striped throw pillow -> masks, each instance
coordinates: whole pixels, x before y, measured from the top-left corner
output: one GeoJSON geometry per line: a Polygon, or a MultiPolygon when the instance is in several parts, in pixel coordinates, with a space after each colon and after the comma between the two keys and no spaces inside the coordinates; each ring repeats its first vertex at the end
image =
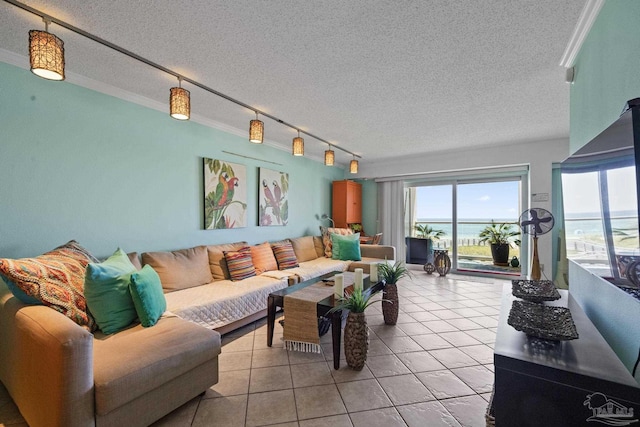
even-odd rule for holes
{"type": "Polygon", "coordinates": [[[296,256],[291,243],[287,241],[288,242],[284,242],[273,244],[271,246],[277,262],[279,270],[283,270],[300,266],[299,265],[296,256]]]}
{"type": "Polygon", "coordinates": [[[239,281],[251,277],[256,276],[256,271],[252,261],[251,252],[250,247],[244,247],[236,251],[223,251],[230,275],[232,281],[239,281]]]}

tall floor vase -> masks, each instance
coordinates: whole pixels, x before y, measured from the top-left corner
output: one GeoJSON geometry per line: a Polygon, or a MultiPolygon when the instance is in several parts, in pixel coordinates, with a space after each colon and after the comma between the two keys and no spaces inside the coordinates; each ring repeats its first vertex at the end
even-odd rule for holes
{"type": "Polygon", "coordinates": [[[348,366],[355,370],[362,370],[366,361],[368,349],[368,331],[365,313],[357,313],[349,312],[344,330],[344,345],[346,362],[348,366]]]}
{"type": "Polygon", "coordinates": [[[382,310],[385,324],[390,325],[395,325],[397,322],[399,311],[399,304],[398,295],[397,284],[387,284],[384,286],[383,293],[382,310]]]}

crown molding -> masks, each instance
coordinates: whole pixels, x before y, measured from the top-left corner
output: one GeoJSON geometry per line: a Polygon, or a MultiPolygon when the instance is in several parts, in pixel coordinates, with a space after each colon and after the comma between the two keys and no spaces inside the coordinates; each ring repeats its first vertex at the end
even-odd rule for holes
{"type": "MultiPolygon", "coordinates": [[[[168,106],[163,103],[134,93],[66,70],[65,75],[66,82],[98,92],[168,114],[168,106]]],[[[247,131],[205,117],[197,114],[192,114],[189,121],[195,122],[205,126],[244,138],[247,138],[247,131]]],[[[0,61],[29,71],[29,62],[28,57],[2,48],[0,48],[0,61]]],[[[290,152],[290,148],[286,147],[271,140],[265,139],[263,144],[281,151],[290,152]]],[[[306,155],[305,158],[319,162],[324,163],[324,158],[306,155]]],[[[336,162],[336,165],[341,165],[344,167],[343,163],[336,162]]]]}
{"type": "Polygon", "coordinates": [[[563,54],[559,65],[566,68],[572,67],[579,52],[601,9],[604,4],[605,0],[588,0],[582,10],[571,37],[567,46],[563,54]]]}

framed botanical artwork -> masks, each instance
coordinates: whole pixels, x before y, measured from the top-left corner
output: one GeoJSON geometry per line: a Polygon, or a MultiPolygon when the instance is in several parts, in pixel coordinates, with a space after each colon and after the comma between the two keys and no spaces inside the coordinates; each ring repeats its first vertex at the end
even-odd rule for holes
{"type": "Polygon", "coordinates": [[[247,220],[247,188],[246,169],[244,165],[227,162],[221,160],[204,158],[204,229],[224,229],[245,227],[247,220]]]}
{"type": "Polygon", "coordinates": [[[288,222],[288,200],[289,178],[287,173],[272,170],[264,168],[260,168],[259,175],[259,213],[258,217],[260,226],[285,226],[288,222]]]}

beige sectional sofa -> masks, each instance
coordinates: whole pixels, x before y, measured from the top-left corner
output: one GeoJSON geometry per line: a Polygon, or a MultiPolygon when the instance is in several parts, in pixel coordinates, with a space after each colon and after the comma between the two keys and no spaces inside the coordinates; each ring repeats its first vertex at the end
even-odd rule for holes
{"type": "Polygon", "coordinates": [[[230,281],[223,251],[245,246],[245,242],[231,244],[199,247],[170,252],[148,252],[141,255],[142,263],[152,265],[159,275],[164,289],[168,310],[154,327],[143,328],[139,323],[112,335],[92,334],[62,314],[45,306],[22,304],[0,280],[0,378],[31,427],[122,426],[145,426],[155,421],[218,382],[218,356],[221,350],[220,334],[242,326],[266,315],[267,296],[271,292],[325,273],[363,267],[367,272],[371,261],[395,260],[395,247],[362,245],[363,260],[359,262],[333,260],[325,257],[321,237],[308,236],[291,240],[300,266],[287,270],[266,271],[258,276],[235,282],[230,281]]]}

